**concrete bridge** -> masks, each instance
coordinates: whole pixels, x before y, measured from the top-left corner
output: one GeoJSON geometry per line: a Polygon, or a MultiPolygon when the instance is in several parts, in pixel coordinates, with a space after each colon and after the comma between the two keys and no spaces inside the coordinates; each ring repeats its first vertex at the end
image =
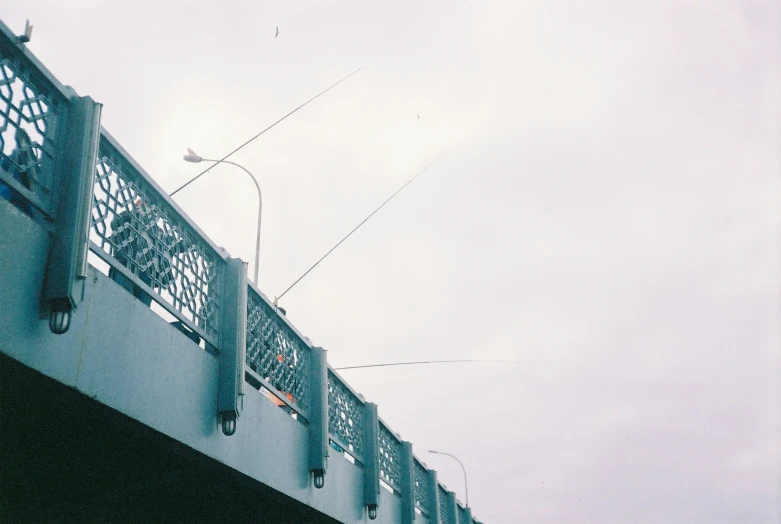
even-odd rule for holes
{"type": "Polygon", "coordinates": [[[247,278],[247,264],[219,250],[100,124],[101,105],[59,82],[0,21],[0,310],[0,519],[4,522],[365,522],[417,524],[471,524],[477,521],[414,452],[379,416],[377,406],[368,402],[328,365],[325,350],[315,346],[247,278]]]}

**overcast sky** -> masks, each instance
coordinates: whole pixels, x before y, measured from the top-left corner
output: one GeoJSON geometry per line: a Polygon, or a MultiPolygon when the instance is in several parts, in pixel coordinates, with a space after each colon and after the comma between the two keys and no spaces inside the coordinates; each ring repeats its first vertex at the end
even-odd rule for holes
{"type": "MultiPolygon", "coordinates": [[[[232,157],[258,176],[265,197],[259,285],[270,296],[278,295],[371,210],[446,148],[450,151],[281,300],[292,321],[339,366],[394,361],[455,358],[516,360],[513,364],[458,364],[345,371],[344,375],[368,400],[378,403],[381,417],[414,446],[414,451],[464,501],[462,471],[451,459],[426,454],[430,448],[456,454],[467,467],[472,514],[487,523],[606,524],[776,523],[779,517],[779,331],[778,327],[779,111],[779,12],[777,0],[568,1],[563,0],[455,2],[420,0],[129,1],[123,2],[29,0],[5,3],[0,17],[17,32],[29,17],[35,27],[30,48],[61,81],[104,104],[103,124],[168,192],[201,170],[180,160],[188,146],[204,157],[220,157],[324,88],[364,64],[367,68],[232,157]]],[[[243,172],[224,165],[174,198],[216,243],[253,262],[256,192],[243,172]]]]}

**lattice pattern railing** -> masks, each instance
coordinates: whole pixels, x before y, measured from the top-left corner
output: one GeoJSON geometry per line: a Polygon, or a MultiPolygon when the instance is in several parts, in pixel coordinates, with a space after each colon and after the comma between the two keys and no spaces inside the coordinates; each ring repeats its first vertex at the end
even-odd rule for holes
{"type": "Polygon", "coordinates": [[[359,460],[364,454],[364,433],[363,429],[364,409],[364,404],[339,377],[329,370],[328,375],[328,428],[329,432],[338,444],[352,454],[358,455],[359,460]]]}
{"type": "Polygon", "coordinates": [[[457,504],[458,524],[472,524],[469,520],[466,510],[462,506],[458,505],[457,504]]]}
{"type": "Polygon", "coordinates": [[[276,389],[279,395],[298,407],[305,418],[308,405],[308,384],[307,380],[310,356],[309,347],[251,285],[248,290],[247,310],[246,365],[270,386],[276,389]]]}
{"type": "Polygon", "coordinates": [[[379,424],[379,461],[380,477],[382,481],[395,490],[400,489],[401,477],[401,443],[389,429],[382,423],[379,424]]]}
{"type": "Polygon", "coordinates": [[[60,116],[60,110],[66,98],[59,91],[46,89],[47,82],[39,78],[41,73],[22,60],[13,59],[0,49],[0,197],[9,200],[26,212],[33,212],[30,203],[52,217],[52,202],[54,159],[60,137],[56,134],[60,116]]]}
{"type": "Polygon", "coordinates": [[[414,482],[414,488],[415,504],[424,515],[428,516],[430,513],[430,506],[428,484],[428,473],[425,467],[420,464],[417,460],[414,460],[414,468],[413,472],[414,482]]]}
{"type": "Polygon", "coordinates": [[[458,524],[453,522],[450,518],[448,507],[448,494],[446,490],[440,485],[438,486],[439,494],[439,506],[440,520],[441,524],[458,524]]]}
{"type": "Polygon", "coordinates": [[[131,273],[135,285],[144,284],[167,309],[216,347],[219,318],[219,274],[223,260],[199,234],[191,229],[187,223],[167,201],[105,136],[101,136],[93,201],[90,239],[93,250],[112,266],[111,277],[117,279],[117,268],[122,266],[131,273]]]}

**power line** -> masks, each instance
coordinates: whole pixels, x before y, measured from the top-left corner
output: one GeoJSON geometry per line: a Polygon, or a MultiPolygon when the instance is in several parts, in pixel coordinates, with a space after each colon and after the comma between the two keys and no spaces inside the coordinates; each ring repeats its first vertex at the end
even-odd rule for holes
{"type": "Polygon", "coordinates": [[[457,359],[453,360],[442,360],[420,361],[389,363],[362,365],[358,366],[336,367],[332,369],[337,370],[344,370],[368,368],[379,367],[408,365],[427,364],[449,363],[480,362],[505,363],[520,365],[520,362],[516,361],[501,360],[479,359],[457,359]]]}
{"type": "Polygon", "coordinates": [[[315,96],[311,98],[257,134],[213,164],[171,193],[169,196],[172,196],[199,178],[206,173],[216,165],[222,162],[260,136],[308,104],[346,80],[360,71],[367,66],[362,66],[315,96]]]}
{"type": "Polygon", "coordinates": [[[375,214],[394,198],[398,194],[415,180],[419,176],[442,157],[448,151],[446,150],[438,156],[402,186],[378,207],[327,252],[313,265],[285,290],[279,297],[275,298],[275,306],[279,299],[280,299],[320,263],[332,252],[356,231],[375,214]]]}

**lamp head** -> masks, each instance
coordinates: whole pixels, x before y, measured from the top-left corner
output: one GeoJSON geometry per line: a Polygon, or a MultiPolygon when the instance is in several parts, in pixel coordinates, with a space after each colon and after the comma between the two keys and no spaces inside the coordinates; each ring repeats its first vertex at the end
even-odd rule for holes
{"type": "Polygon", "coordinates": [[[200,163],[203,159],[203,158],[197,155],[192,154],[188,154],[183,156],[183,159],[188,162],[193,163],[200,163]]]}

